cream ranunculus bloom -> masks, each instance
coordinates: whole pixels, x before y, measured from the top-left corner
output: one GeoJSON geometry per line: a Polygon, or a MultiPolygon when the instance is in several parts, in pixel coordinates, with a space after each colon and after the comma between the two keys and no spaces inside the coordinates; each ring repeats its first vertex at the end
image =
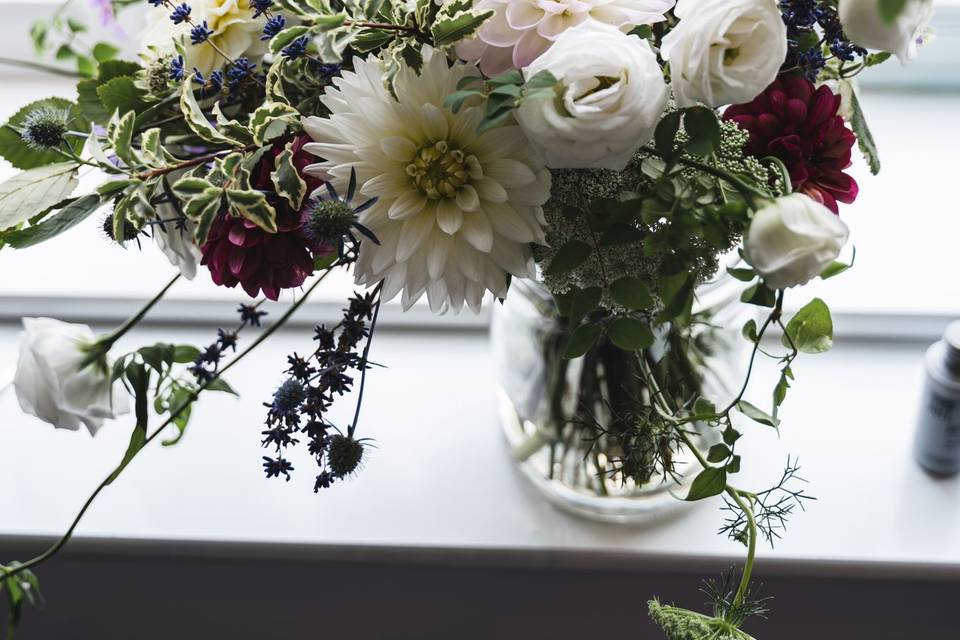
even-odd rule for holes
{"type": "Polygon", "coordinates": [[[549,50],[524,70],[524,76],[528,79],[543,71],[549,71],[559,81],[558,98],[544,97],[523,102],[517,113],[517,119],[531,143],[545,155],[547,166],[554,168],[603,168],[622,170],[638,148],[652,139],[656,126],[667,105],[668,89],[656,57],[646,40],[625,34],[615,27],[595,22],[585,22],[561,34],[549,50]]]}
{"type": "Polygon", "coordinates": [[[663,40],[662,55],[670,64],[671,79],[677,106],[684,108],[700,103],[710,107],[749,102],[762,92],[776,77],[787,53],[787,33],[776,0],[679,0],[674,11],[680,22],[663,40]]]}
{"type": "Polygon", "coordinates": [[[359,284],[373,285],[382,281],[385,300],[403,292],[402,303],[407,309],[425,293],[433,311],[460,310],[465,303],[477,312],[487,291],[503,297],[508,287],[507,274],[527,278],[536,275],[530,244],[544,242],[542,206],[550,196],[550,174],[517,125],[505,124],[478,134],[484,112],[482,106],[468,102],[456,115],[442,105],[464,76],[479,74],[474,64],[448,63],[445,56],[427,46],[423,48],[424,64],[420,74],[405,66],[395,79],[396,100],[383,85],[384,62],[374,56],[354,61],[354,71],[344,71],[320,100],[332,113],[328,118],[306,117],[303,128],[316,141],[303,148],[324,160],[307,168],[305,172],[329,178],[342,193],[355,169],[361,194],[378,201],[360,214],[360,222],[374,233],[381,244],[363,241],[354,273],[359,284]]]}
{"type": "Polygon", "coordinates": [[[190,17],[195,25],[205,21],[213,33],[208,42],[192,45],[189,38],[190,24],[174,24],[170,18],[170,10],[165,7],[153,7],[148,10],[146,26],[141,37],[146,55],[156,55],[150,51],[170,56],[175,53],[174,42],[183,39],[186,53],[185,68],[191,71],[195,66],[206,76],[212,71],[224,68],[229,62],[215,49],[219,49],[232,60],[245,56],[254,60],[262,56],[267,50],[267,43],[261,39],[264,22],[263,18],[254,19],[250,0],[190,0],[189,5],[191,9],[190,17]]]}
{"type": "Polygon", "coordinates": [[[889,23],[883,20],[879,13],[877,0],[839,0],[838,13],[845,33],[851,41],[865,48],[887,51],[897,56],[900,61],[904,63],[916,57],[919,45],[922,44],[934,11],[933,0],[908,0],[905,7],[898,17],[889,23]]]}
{"type": "Polygon", "coordinates": [[[756,212],[746,235],[744,246],[749,262],[770,288],[781,289],[804,284],[818,275],[838,257],[849,236],[848,227],[834,213],[805,194],[795,193],[770,202],[756,212]]]}
{"type": "Polygon", "coordinates": [[[77,430],[83,424],[93,435],[102,426],[104,419],[114,418],[129,411],[128,398],[117,383],[111,385],[108,372],[95,365],[88,366],[80,371],[79,366],[86,356],[80,347],[93,343],[96,339],[89,326],[62,322],[48,318],[23,318],[24,331],[21,338],[19,359],[14,380],[14,388],[22,410],[58,428],[77,430]]]}

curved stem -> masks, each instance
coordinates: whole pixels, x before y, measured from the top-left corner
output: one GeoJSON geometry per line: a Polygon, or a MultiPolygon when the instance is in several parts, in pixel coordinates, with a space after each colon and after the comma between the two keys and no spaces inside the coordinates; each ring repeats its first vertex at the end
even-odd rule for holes
{"type": "Polygon", "coordinates": [[[735,608],[743,604],[749,585],[756,553],[757,529],[754,515],[751,506],[749,506],[737,490],[727,485],[726,491],[746,516],[748,524],[748,547],[747,558],[745,562],[740,583],[736,592],[733,604],[735,608]]]}
{"type": "Polygon", "coordinates": [[[178,273],[138,312],[138,313],[130,318],[121,326],[100,341],[107,350],[119,339],[143,319],[146,315],[164,296],[175,283],[180,279],[182,274],[178,273]]]}
{"type": "Polygon", "coordinates": [[[348,430],[348,437],[353,437],[359,420],[362,405],[369,360],[369,354],[376,327],[377,322],[382,304],[382,299],[379,297],[383,287],[383,281],[377,285],[375,292],[377,302],[373,314],[369,334],[364,349],[360,363],[361,373],[361,378],[357,401],[353,420],[348,430]]]}
{"type": "Polygon", "coordinates": [[[76,79],[84,77],[79,73],[51,65],[30,61],[4,57],[0,57],[0,65],[18,67],[30,69],[52,74],[76,79]]]}
{"type": "MultiPolygon", "coordinates": [[[[274,333],[279,330],[309,297],[312,292],[319,286],[330,272],[339,265],[335,263],[325,271],[283,315],[272,325],[265,330],[258,338],[220,370],[214,374],[212,378],[194,390],[170,416],[146,438],[142,448],[144,448],[181,415],[198,397],[207,388],[254,350],[274,333]]],[[[88,498],[72,522],[65,534],[43,553],[13,568],[0,566],[0,579],[4,580],[44,562],[56,555],[70,540],[76,528],[95,499],[111,482],[117,470],[122,469],[122,465],[107,475],[88,498]]]]}

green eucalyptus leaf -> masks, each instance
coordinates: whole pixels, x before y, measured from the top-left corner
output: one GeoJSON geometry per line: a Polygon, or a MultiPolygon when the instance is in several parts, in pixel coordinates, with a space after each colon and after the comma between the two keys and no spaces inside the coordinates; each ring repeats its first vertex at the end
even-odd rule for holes
{"type": "Polygon", "coordinates": [[[564,348],[563,357],[567,359],[577,358],[583,356],[596,343],[602,332],[602,326],[595,324],[584,324],[573,331],[564,348]]]}
{"type": "Polygon", "coordinates": [[[635,277],[627,276],[614,281],[610,286],[610,294],[613,300],[617,303],[628,309],[635,310],[647,310],[653,308],[655,302],[647,285],[643,280],[635,277]]]}
{"type": "Polygon", "coordinates": [[[602,289],[598,286],[576,291],[572,299],[568,316],[571,327],[575,327],[588,315],[598,308],[602,295],[602,289]]]}
{"type": "Polygon", "coordinates": [[[764,425],[775,427],[779,426],[779,420],[760,409],[754,405],[744,400],[740,400],[737,404],[737,409],[747,417],[754,421],[764,425]]]}

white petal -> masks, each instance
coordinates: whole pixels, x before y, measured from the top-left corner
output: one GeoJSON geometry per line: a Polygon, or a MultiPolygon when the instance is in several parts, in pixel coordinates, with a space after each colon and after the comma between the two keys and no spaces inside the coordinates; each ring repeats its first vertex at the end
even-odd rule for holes
{"type": "Polygon", "coordinates": [[[411,189],[404,192],[391,203],[387,214],[390,219],[397,220],[402,220],[406,218],[420,213],[423,209],[426,203],[426,198],[418,191],[411,189]]]}
{"type": "Polygon", "coordinates": [[[452,235],[456,233],[461,227],[463,220],[463,214],[454,201],[447,199],[443,199],[438,202],[436,209],[436,218],[438,226],[446,233],[452,235]]]}
{"type": "Polygon", "coordinates": [[[476,249],[484,253],[488,253],[492,249],[494,242],[494,236],[491,224],[483,210],[471,212],[464,216],[464,220],[459,233],[476,249]]]}
{"type": "Polygon", "coordinates": [[[457,192],[456,199],[457,206],[464,211],[470,212],[476,210],[479,206],[480,200],[476,190],[469,184],[464,186],[457,192]]]}
{"type": "Polygon", "coordinates": [[[397,262],[404,262],[421,249],[421,247],[433,228],[433,224],[429,215],[421,215],[408,218],[404,221],[397,246],[396,255],[397,262]]]}
{"type": "Polygon", "coordinates": [[[381,140],[380,143],[381,148],[385,155],[391,159],[401,162],[410,162],[416,154],[417,149],[413,142],[406,137],[398,136],[390,136],[381,140]]]}

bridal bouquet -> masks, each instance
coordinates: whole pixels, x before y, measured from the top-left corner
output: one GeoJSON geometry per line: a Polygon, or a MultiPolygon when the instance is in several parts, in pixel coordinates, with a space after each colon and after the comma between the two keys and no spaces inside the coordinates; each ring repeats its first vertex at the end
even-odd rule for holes
{"type": "Polygon", "coordinates": [[[857,74],[892,57],[909,61],[927,36],[931,0],[255,0],[101,0],[95,3],[109,22],[120,9],[146,12],[139,60],[120,60],[118,43],[83,44],[86,27],[62,12],[32,29],[36,46],[75,66],[78,82],[74,98],[48,98],[25,106],[0,129],[0,155],[21,172],[0,185],[0,248],[24,251],[99,215],[106,240],[132,249],[155,242],[178,273],[134,318],[106,336],[52,319],[26,318],[15,387],[21,408],[58,428],[98,430],[104,422],[132,411],[129,447],[59,542],[33,559],[0,565],[0,580],[17,624],[23,604],[39,597],[35,568],[63,548],[90,503],[153,440],[172,446],[186,434],[194,401],[207,392],[232,392],[224,374],[277,330],[332,270],[351,268],[359,288],[335,326],[321,326],[281,365],[263,416],[264,474],[291,480],[294,447],[315,463],[312,488],[319,492],[358,472],[369,444],[360,430],[360,406],[380,306],[398,295],[405,310],[423,299],[434,312],[456,312],[509,296],[511,279],[541,279],[567,322],[563,356],[576,359],[604,339],[627,354],[646,350],[667,328],[689,326],[696,289],[736,256],[729,273],[744,284],[740,303],[763,312],[742,327],[752,363],[758,354],[775,358],[781,371],[767,409],[743,400],[750,373],[731,402],[720,407],[695,393],[676,401],[645,357],[636,363],[647,390],[629,414],[633,455],[622,473],[639,478],[672,474],[671,453],[685,448],[700,462],[687,500],[723,495],[731,517],[724,531],[748,549],[743,571],[710,584],[714,610],[703,614],[651,601],[650,614],[670,638],[747,638],[742,622],[765,608],[751,593],[750,577],[759,536],[771,538],[800,497],[782,484],[764,492],[741,489],[734,479],[743,464],[736,447],[745,418],[763,428],[777,427],[798,354],[825,352],[832,344],[832,323],[827,304],[815,298],[789,318],[784,315],[784,296],[814,278],[829,278],[850,266],[840,257],[849,237],[839,208],[856,200],[858,185],[846,172],[856,144],[875,173],[880,164],[852,82],[857,74]],[[239,318],[205,345],[153,344],[121,354],[113,347],[179,279],[207,272],[214,285],[242,289],[251,299],[239,307],[239,318]],[[328,407],[350,391],[358,404],[349,425],[328,421],[328,407]],[[703,452],[689,435],[692,424],[708,425],[720,438],[703,452]],[[266,302],[293,301],[272,323],[266,302]],[[79,174],[97,178],[94,188],[79,188],[79,174]],[[775,330],[781,345],[760,342],[775,330]]]}

